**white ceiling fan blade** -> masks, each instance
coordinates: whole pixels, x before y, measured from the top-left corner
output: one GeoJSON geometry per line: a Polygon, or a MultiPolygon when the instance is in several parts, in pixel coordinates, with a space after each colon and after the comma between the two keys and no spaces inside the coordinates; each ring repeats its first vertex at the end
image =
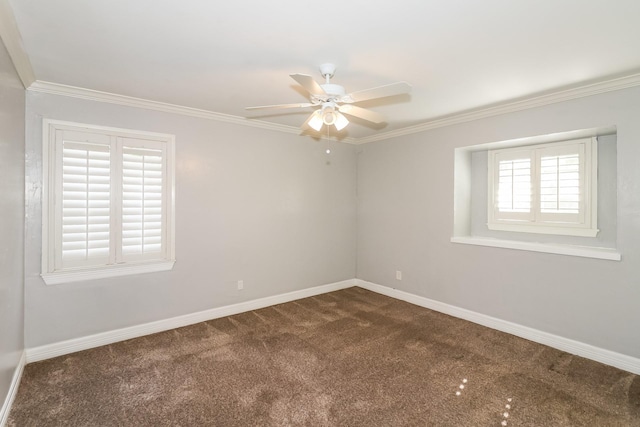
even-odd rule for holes
{"type": "Polygon", "coordinates": [[[375,123],[382,123],[386,120],[384,116],[376,112],[356,106],[348,104],[344,105],[339,105],[338,110],[342,113],[356,117],[375,123]]]}
{"type": "Polygon", "coordinates": [[[246,107],[245,110],[264,109],[276,109],[297,108],[301,108],[310,107],[315,105],[317,104],[309,103],[297,103],[293,104],[280,104],[260,106],[246,107]]]}
{"type": "Polygon", "coordinates": [[[412,86],[405,82],[399,82],[391,84],[377,87],[354,92],[347,95],[343,98],[342,102],[359,102],[367,100],[403,94],[410,93],[412,86]]]}
{"type": "Polygon", "coordinates": [[[324,91],[316,81],[311,76],[302,74],[290,74],[291,77],[302,86],[310,93],[313,95],[324,95],[325,93],[324,91]]]}

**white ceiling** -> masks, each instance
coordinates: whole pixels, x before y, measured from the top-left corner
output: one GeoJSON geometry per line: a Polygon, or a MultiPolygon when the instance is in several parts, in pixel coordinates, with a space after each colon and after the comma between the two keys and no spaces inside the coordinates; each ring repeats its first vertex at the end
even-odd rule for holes
{"type": "Polygon", "coordinates": [[[348,0],[328,0],[313,3],[301,0],[242,0],[230,1],[194,0],[8,0],[37,80],[118,94],[298,127],[313,110],[307,109],[247,113],[245,106],[305,102],[305,92],[288,76],[291,72],[309,74],[322,81],[316,66],[327,61],[338,65],[333,82],[343,85],[349,92],[407,80],[413,87],[412,94],[358,104],[384,114],[388,119],[384,127],[354,120],[340,135],[353,138],[365,138],[379,132],[389,132],[459,112],[640,72],[640,1],[636,0],[348,0]]]}

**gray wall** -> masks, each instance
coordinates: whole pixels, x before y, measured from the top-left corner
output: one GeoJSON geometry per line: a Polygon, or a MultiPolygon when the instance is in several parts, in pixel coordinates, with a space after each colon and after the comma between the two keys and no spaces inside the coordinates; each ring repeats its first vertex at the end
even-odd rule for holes
{"type": "Polygon", "coordinates": [[[640,87],[623,90],[479,120],[360,146],[358,158],[358,237],[357,278],[395,288],[421,296],[635,357],[640,357],[640,309],[640,157],[640,87]],[[621,262],[450,243],[453,227],[454,148],[573,130],[613,126],[617,126],[617,246],[623,256],[621,262]],[[395,280],[396,269],[402,271],[402,281],[395,280]]]}
{"type": "Polygon", "coordinates": [[[38,93],[27,93],[27,167],[26,314],[26,347],[32,347],[355,277],[639,358],[640,346],[636,325],[640,323],[640,238],[640,115],[640,88],[633,88],[358,146],[313,141],[307,138],[212,121],[38,93]],[[47,286],[39,278],[41,243],[41,126],[42,117],[176,134],[177,175],[176,180],[176,267],[170,272],[47,286]],[[617,125],[617,233],[615,241],[624,259],[618,262],[494,248],[452,244],[454,148],[544,134],[617,125]],[[236,280],[245,280],[245,290],[236,291],[236,280]],[[403,281],[395,280],[395,270],[403,271],[403,281]]]}
{"type": "Polygon", "coordinates": [[[25,146],[24,142],[25,116],[25,99],[24,90],[5,48],[0,41],[0,240],[2,244],[0,250],[0,407],[5,400],[15,371],[18,366],[24,347],[23,331],[24,305],[24,164],[25,146]]]}
{"type": "Polygon", "coordinates": [[[26,300],[26,343],[28,348],[259,298],[354,278],[356,245],[356,151],[352,145],[313,141],[309,138],[214,121],[32,92],[27,92],[27,181],[26,300]],[[176,262],[174,271],[47,286],[40,278],[41,246],[42,118],[176,134],[176,262]],[[244,291],[236,290],[236,280],[244,280],[244,291]]]}

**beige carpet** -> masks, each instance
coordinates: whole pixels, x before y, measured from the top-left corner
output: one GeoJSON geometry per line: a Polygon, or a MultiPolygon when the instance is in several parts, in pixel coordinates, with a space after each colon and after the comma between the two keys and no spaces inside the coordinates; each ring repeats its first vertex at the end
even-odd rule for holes
{"type": "Polygon", "coordinates": [[[39,362],[27,366],[7,425],[13,426],[426,426],[640,426],[640,380],[639,376],[358,288],[343,290],[39,362]]]}

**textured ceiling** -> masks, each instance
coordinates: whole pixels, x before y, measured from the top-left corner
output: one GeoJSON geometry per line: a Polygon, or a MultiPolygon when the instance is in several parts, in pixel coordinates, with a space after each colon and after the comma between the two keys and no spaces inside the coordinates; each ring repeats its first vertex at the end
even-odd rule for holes
{"type": "Polygon", "coordinates": [[[640,0],[502,0],[338,1],[308,2],[297,0],[260,1],[162,0],[9,0],[37,80],[130,96],[297,127],[303,123],[312,109],[247,112],[245,106],[305,102],[305,92],[289,77],[290,73],[310,74],[322,81],[317,66],[327,61],[338,65],[333,82],[355,91],[405,80],[413,86],[412,93],[358,104],[383,114],[388,120],[381,126],[354,119],[340,135],[359,139],[421,123],[443,116],[570,87],[640,72],[640,0]]]}

